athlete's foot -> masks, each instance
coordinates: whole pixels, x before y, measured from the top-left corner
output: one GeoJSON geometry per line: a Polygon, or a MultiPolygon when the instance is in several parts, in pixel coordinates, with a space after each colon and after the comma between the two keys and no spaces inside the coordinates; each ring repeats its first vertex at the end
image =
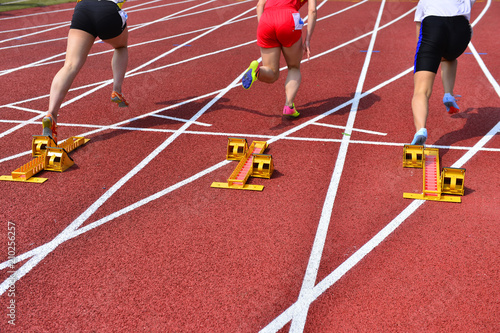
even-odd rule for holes
{"type": "Polygon", "coordinates": [[[253,60],[245,73],[242,78],[242,85],[244,89],[249,89],[256,80],[257,80],[258,76],[259,69],[259,65],[258,61],[253,60]]]}
{"type": "Polygon", "coordinates": [[[426,128],[422,128],[418,131],[417,131],[411,143],[411,145],[424,145],[425,142],[427,138],[427,132],[426,128]]]}
{"type": "Polygon", "coordinates": [[[283,111],[283,116],[293,118],[297,118],[300,114],[296,109],[293,103],[292,106],[293,107],[287,106],[285,104],[283,111]]]}
{"type": "Polygon", "coordinates": [[[122,94],[119,93],[115,91],[113,91],[111,97],[111,101],[118,104],[119,107],[128,107],[129,104],[125,99],[122,94]]]}
{"type": "MultiPolygon", "coordinates": [[[[449,93],[445,93],[443,99],[443,103],[445,106],[448,113],[451,114],[457,113],[459,110],[459,108],[457,104],[456,105],[456,100],[455,96],[454,96],[449,93]]],[[[460,97],[460,95],[456,95],[456,97],[460,97]]]]}
{"type": "Polygon", "coordinates": [[[56,123],[53,119],[48,113],[42,120],[43,130],[42,135],[51,137],[55,144],[57,145],[57,127],[56,123]]]}

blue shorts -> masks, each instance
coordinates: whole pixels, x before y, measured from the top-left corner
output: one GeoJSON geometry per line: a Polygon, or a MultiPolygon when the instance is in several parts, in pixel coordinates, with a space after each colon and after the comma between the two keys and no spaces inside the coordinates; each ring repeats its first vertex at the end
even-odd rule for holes
{"type": "Polygon", "coordinates": [[[72,19],[70,28],[75,29],[82,30],[94,36],[103,39],[101,40],[110,39],[119,36],[126,27],[126,14],[113,2],[105,0],[83,0],[76,5],[72,19]]]}
{"type": "Polygon", "coordinates": [[[451,61],[459,57],[466,49],[471,39],[472,31],[468,20],[463,16],[444,17],[432,16],[428,16],[422,21],[419,39],[415,56],[415,64],[414,72],[423,71],[430,71],[436,73],[439,67],[442,58],[451,61]]]}

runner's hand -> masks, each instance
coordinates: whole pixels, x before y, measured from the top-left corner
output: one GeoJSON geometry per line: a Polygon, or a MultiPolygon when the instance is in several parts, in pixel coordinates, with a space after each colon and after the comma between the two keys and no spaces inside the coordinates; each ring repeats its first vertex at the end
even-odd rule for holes
{"type": "Polygon", "coordinates": [[[310,60],[310,42],[307,40],[305,40],[303,44],[303,46],[304,52],[307,57],[308,60],[310,60]]]}

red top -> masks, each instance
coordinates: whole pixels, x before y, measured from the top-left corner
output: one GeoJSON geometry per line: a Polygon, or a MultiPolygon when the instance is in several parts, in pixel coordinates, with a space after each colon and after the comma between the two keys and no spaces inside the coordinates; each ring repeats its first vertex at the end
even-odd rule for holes
{"type": "Polygon", "coordinates": [[[290,7],[296,9],[297,11],[309,0],[268,0],[265,5],[265,9],[269,8],[286,7],[290,7]]]}

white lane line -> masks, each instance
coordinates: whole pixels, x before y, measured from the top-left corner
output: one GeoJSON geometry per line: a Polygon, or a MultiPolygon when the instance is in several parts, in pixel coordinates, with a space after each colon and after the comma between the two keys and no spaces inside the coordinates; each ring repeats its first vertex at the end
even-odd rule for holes
{"type": "MultiPolygon", "coordinates": [[[[48,11],[41,11],[37,13],[33,13],[25,15],[14,16],[10,17],[0,18],[0,21],[5,20],[21,19],[26,18],[34,18],[34,16],[44,15],[71,11],[75,10],[73,5],[71,8],[58,10],[48,11]]],[[[148,2],[134,6],[128,6],[126,9],[127,12],[132,8],[143,6],[147,4],[157,2],[161,0],[153,0],[155,1],[148,2]]],[[[197,0],[187,0],[179,2],[165,5],[166,6],[181,4],[189,2],[196,1],[197,0]]]]}
{"type": "Polygon", "coordinates": [[[10,41],[16,40],[20,38],[24,38],[40,34],[47,32],[65,27],[69,26],[68,25],[68,23],[65,23],[54,27],[27,34],[14,37],[2,40],[0,40],[0,43],[4,43],[10,41]]]}
{"type": "MultiPolygon", "coordinates": [[[[368,33],[353,39],[347,42],[312,57],[311,56],[311,60],[327,54],[337,50],[370,35],[373,32],[368,32],[368,33]]],[[[14,102],[2,106],[7,106],[11,105],[20,104],[48,97],[49,95],[47,94],[42,96],[30,98],[25,100],[14,102]]],[[[414,7],[413,9],[392,21],[381,27],[380,26],[380,30],[394,23],[408,15],[416,9],[414,7]]],[[[327,17],[331,17],[347,10],[352,9],[358,6],[363,3],[367,2],[369,0],[364,0],[364,1],[343,9],[341,11],[328,15],[327,17]]],[[[86,85],[79,87],[71,88],[70,91],[74,91],[102,84],[106,81],[102,81],[95,83],[86,85]]],[[[130,77],[141,74],[145,73],[149,73],[155,71],[155,69],[151,69],[143,72],[138,72],[130,75],[130,77]]],[[[257,40],[253,40],[239,45],[237,46],[245,46],[255,42],[257,40]]],[[[206,55],[197,56],[189,59],[196,60],[204,57],[206,55]]],[[[174,64],[179,65],[184,63],[188,60],[183,60],[174,64]]],[[[233,49],[236,47],[231,47],[223,50],[223,51],[233,49]]],[[[281,68],[280,67],[280,71],[286,70],[286,66],[281,68]]],[[[217,54],[217,52],[213,52],[209,55],[217,54]]],[[[164,68],[172,66],[171,65],[167,65],[164,68]]],[[[326,18],[317,19],[320,21],[326,18]]],[[[200,29],[199,31],[203,31],[206,29],[200,29]]],[[[306,59],[301,61],[304,62],[308,60],[306,59]]],[[[233,23],[241,20],[235,21],[231,23],[233,23]]],[[[190,32],[186,34],[192,34],[190,32]]],[[[249,18],[245,18],[244,20],[249,18]]]]}
{"type": "MultiPolygon", "coordinates": [[[[225,24],[215,27],[214,28],[201,34],[182,44],[176,47],[137,67],[128,72],[127,72],[126,76],[139,70],[153,63],[169,54],[174,52],[183,46],[188,44],[216,30],[225,24]]],[[[97,91],[113,82],[113,78],[105,81],[101,84],[65,102],[61,106],[61,108],[74,102],[97,91]]],[[[37,120],[43,117],[43,114],[28,121],[23,125],[19,125],[11,129],[0,134],[0,138],[17,130],[33,122],[33,120],[37,120]]],[[[210,0],[202,4],[186,9],[174,14],[169,15],[171,16],[174,15],[211,2],[212,2],[217,0],[210,0]]]]}
{"type": "MultiPolygon", "coordinates": [[[[426,201],[423,200],[415,200],[380,232],[329,275],[317,285],[313,289],[308,298],[300,299],[287,309],[259,332],[276,332],[282,328],[287,323],[292,319],[292,325],[295,318],[295,314],[304,308],[308,308],[312,302],[336,282],[358,262],[362,259],[369,253],[389,235],[419,207],[426,201]],[[299,302],[301,302],[308,302],[305,304],[299,302]]],[[[455,167],[461,167],[485,145],[494,136],[500,132],[500,122],[498,122],[479,142],[452,166],[455,167]]],[[[482,17],[488,8],[491,0],[488,0],[488,4],[483,10],[480,16],[476,20],[473,25],[482,17]]],[[[485,65],[482,71],[486,70],[489,73],[485,65]]]]}
{"type": "MultiPolygon", "coordinates": [[[[66,55],[66,51],[58,54],[42,59],[32,63],[17,67],[1,71],[0,72],[0,76],[2,76],[23,69],[28,68],[42,64],[50,60],[66,55]]],[[[141,28],[168,18],[174,17],[180,14],[191,10],[199,7],[213,2],[218,0],[209,0],[205,2],[188,8],[172,14],[170,14],[160,19],[143,24],[133,29],[129,29],[129,31],[135,30],[141,28]]],[[[67,24],[58,27],[46,30],[47,31],[53,30],[60,27],[67,26],[67,24]]],[[[94,44],[98,43],[101,40],[97,40],[94,44]]]]}
{"type": "MultiPolygon", "coordinates": [[[[189,178],[166,189],[139,201],[86,226],[86,227],[76,230],[74,236],[81,234],[83,230],[88,231],[96,227],[108,222],[145,204],[157,199],[170,192],[174,187],[179,189],[181,184],[186,184],[222,167],[231,162],[227,161],[223,161],[189,178]]],[[[49,243],[47,243],[0,264],[0,270],[1,270],[30,258],[36,254],[44,250],[49,243]]],[[[274,326],[268,326],[268,332],[274,332],[283,327],[286,323],[290,321],[295,305],[293,305],[280,316],[273,321],[274,326]],[[279,327],[274,329],[271,327],[279,327]]],[[[413,72],[413,66],[398,75],[371,89],[362,95],[362,98],[382,88],[409,73],[413,72]]],[[[311,120],[310,123],[314,123],[321,118],[342,109],[352,103],[352,100],[311,120]]],[[[300,140],[310,140],[307,138],[295,138],[282,135],[272,137],[273,142],[281,139],[300,140]]],[[[262,136],[251,134],[229,134],[235,136],[256,137],[269,138],[269,136],[262,136]]],[[[403,147],[403,143],[387,143],[387,145],[403,147]]],[[[372,142],[364,141],[359,141],[351,140],[351,143],[366,143],[371,144],[372,142]]],[[[341,142],[341,140],[329,139],[317,139],[332,142],[341,142]]],[[[443,148],[456,149],[463,149],[460,147],[452,146],[443,148]]],[[[201,132],[195,132],[185,131],[185,133],[199,134],[201,132]]],[[[287,131],[288,135],[300,129],[287,131]]],[[[470,150],[473,148],[463,147],[464,150],[470,150]]],[[[315,296],[317,293],[318,284],[315,288],[315,296]]],[[[374,144],[385,144],[381,142],[373,142],[374,144]]],[[[481,147],[481,150],[488,150],[488,148],[481,147]]],[[[213,133],[207,132],[207,135],[213,135],[213,133]]],[[[494,151],[500,151],[499,148],[494,151]]],[[[222,135],[228,136],[226,133],[222,135]]]]}
{"type": "MultiPolygon", "coordinates": [[[[332,286],[344,275],[373,250],[377,246],[383,241],[423,204],[425,203],[425,200],[414,200],[395,218],[385,227],[357,251],[314,287],[311,297],[308,301],[312,302],[325,292],[332,286]]],[[[304,306],[298,300],[277,317],[263,329],[259,332],[276,332],[285,326],[291,320],[296,309],[304,306]]],[[[454,163],[454,167],[461,167],[480,150],[490,140],[500,131],[500,122],[498,122],[475,146],[458,161],[454,163]]]]}
{"type": "MultiPolygon", "coordinates": [[[[243,71],[230,85],[215,97],[199,111],[187,122],[144,159],[135,167],[108,190],[84,212],[68,226],[57,236],[44,247],[44,250],[38,253],[0,284],[0,295],[6,291],[12,283],[16,282],[28,273],[50,253],[66,240],[71,238],[71,234],[81,226],[86,220],[127,182],[132,178],[160,153],[165,149],[179,136],[195,121],[200,117],[214,104],[224,95],[229,91],[231,86],[239,82],[244,73],[243,71]]],[[[212,30],[202,34],[194,39],[200,38],[242,16],[255,9],[252,8],[244,12],[221,24],[212,30]]],[[[187,44],[191,41],[184,43],[187,44]]]]}
{"type": "Polygon", "coordinates": [[[19,129],[29,124],[37,123],[35,122],[44,116],[41,114],[26,121],[24,121],[20,124],[9,129],[1,133],[0,134],[0,138],[1,138],[9,134],[14,132],[19,129]]]}
{"type": "MultiPolygon", "coordinates": [[[[181,122],[188,122],[189,120],[184,119],[180,118],[163,115],[153,114],[152,117],[156,117],[164,119],[173,120],[181,122]]],[[[196,122],[191,122],[195,125],[204,126],[209,127],[213,125],[201,122],[194,121],[196,122]]]]}
{"type": "Polygon", "coordinates": [[[6,106],[3,107],[6,107],[23,111],[29,112],[31,113],[44,114],[45,112],[40,110],[36,110],[24,107],[22,107],[14,105],[10,105],[6,106]]]}
{"type": "MultiPolygon", "coordinates": [[[[268,140],[268,143],[276,142],[277,141],[283,139],[291,134],[296,132],[309,125],[316,122],[321,119],[350,105],[353,103],[354,99],[350,100],[318,116],[283,133],[268,140]]],[[[29,258],[38,253],[44,248],[49,245],[50,241],[48,243],[10,260],[0,264],[0,269],[3,269],[9,265],[16,264],[29,258]]],[[[369,90],[361,95],[361,98],[367,96],[393,82],[407,74],[413,72],[413,66],[401,73],[369,90]]],[[[228,161],[224,161],[218,164],[216,169],[215,166],[209,168],[213,171],[227,164],[228,161]]],[[[122,122],[124,123],[128,122],[133,121],[133,119],[122,122]]],[[[102,130],[97,130],[89,133],[97,132],[102,130]]],[[[184,102],[188,103],[191,101],[186,101],[184,102]]],[[[85,136],[84,134],[79,136],[85,136]]],[[[31,151],[27,152],[31,154],[31,151]]]]}
{"type": "Polygon", "coordinates": [[[370,61],[382,15],[386,0],[382,0],[370,41],[368,49],[356,89],[354,98],[349,115],[345,131],[349,135],[343,136],[342,141],[326,196],[316,234],[313,244],[310,257],[305,274],[301,289],[299,293],[298,302],[301,306],[296,307],[291,325],[290,332],[303,332],[311,302],[312,292],[315,285],[328,230],[339,184],[347,154],[350,138],[357,113],[370,61]]]}
{"type": "MultiPolygon", "coordinates": [[[[30,43],[15,45],[5,47],[1,47],[0,50],[4,50],[14,48],[14,49],[18,49],[21,47],[37,45],[45,43],[50,43],[67,39],[67,37],[61,37],[63,38],[59,38],[44,40],[30,43]]],[[[48,64],[59,62],[63,62],[64,60],[62,59],[60,60],[32,66],[33,67],[42,66],[48,64]]],[[[0,71],[1,74],[4,71],[0,71]]]]}
{"type": "MultiPolygon", "coordinates": [[[[369,130],[352,128],[351,130],[354,132],[360,132],[364,133],[377,135],[381,136],[385,136],[388,134],[386,133],[385,133],[374,131],[369,130]]],[[[313,123],[312,125],[320,126],[325,127],[333,128],[338,129],[346,129],[346,126],[335,125],[323,123],[313,123]]]]}
{"type": "MultiPolygon", "coordinates": [[[[174,133],[178,130],[174,129],[150,128],[110,125],[84,124],[72,123],[61,123],[62,126],[70,127],[89,128],[104,130],[113,130],[132,131],[145,132],[168,133],[174,133]]],[[[278,136],[249,133],[219,132],[213,132],[190,130],[186,130],[184,134],[203,136],[243,137],[267,139],[268,140],[277,138],[278,136]]],[[[287,136],[279,138],[284,140],[314,142],[341,143],[342,139],[311,137],[299,137],[287,136]]],[[[350,144],[358,144],[378,146],[383,146],[402,147],[408,143],[396,142],[357,140],[353,140],[351,136],[350,144]]],[[[431,148],[454,150],[463,150],[467,151],[472,149],[473,147],[463,146],[426,145],[431,148]]],[[[21,153],[12,158],[10,157],[0,160],[0,163],[9,160],[30,154],[32,150],[21,153]]],[[[0,123],[17,124],[25,122],[21,120],[6,120],[0,119],[0,123]]],[[[488,152],[500,152],[500,148],[481,148],[481,151],[488,152]]],[[[203,123],[193,122],[193,124],[205,124],[203,123]]],[[[42,123],[37,121],[36,125],[40,125],[42,123]]],[[[76,136],[86,136],[81,134],[76,136]]],[[[212,126],[208,124],[205,126],[212,126]]],[[[186,122],[189,120],[183,120],[186,122]]]]}

